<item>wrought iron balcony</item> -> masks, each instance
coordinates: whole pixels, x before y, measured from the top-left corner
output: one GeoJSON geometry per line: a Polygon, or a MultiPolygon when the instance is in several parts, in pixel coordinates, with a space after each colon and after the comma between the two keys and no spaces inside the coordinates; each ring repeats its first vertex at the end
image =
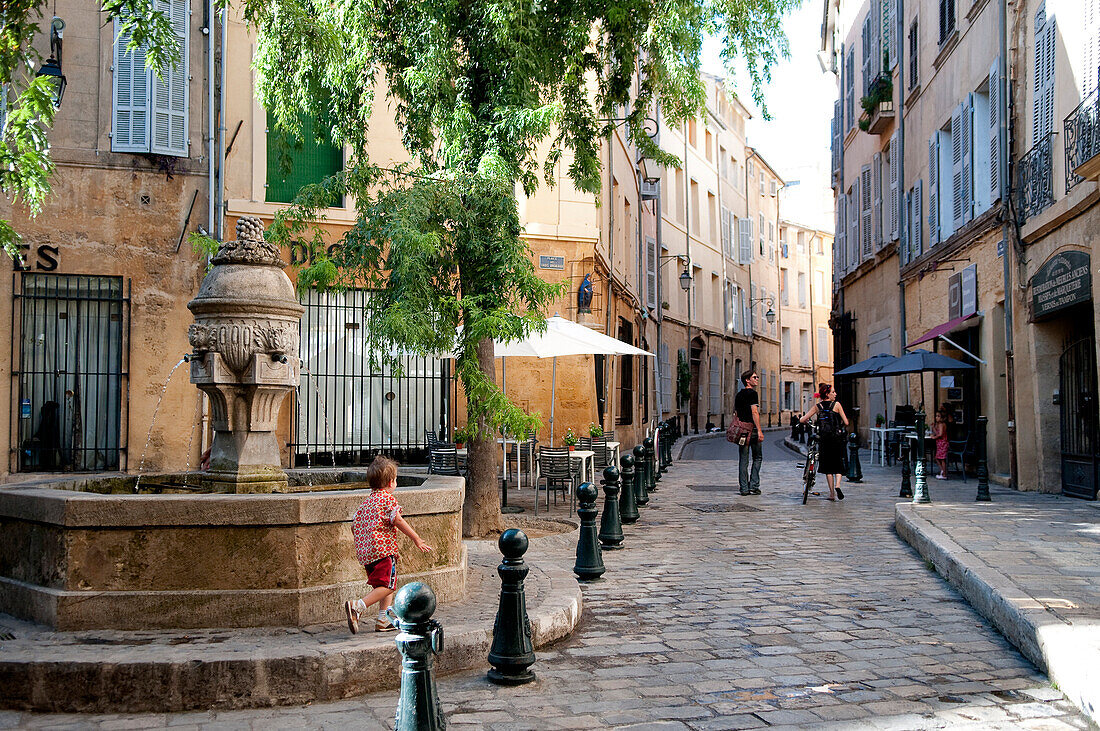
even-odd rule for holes
{"type": "Polygon", "coordinates": [[[1092,91],[1064,120],[1064,129],[1066,172],[1066,188],[1067,192],[1081,182],[1087,179],[1095,180],[1100,178],[1100,89],[1092,91]]]}
{"type": "Polygon", "coordinates": [[[1017,195],[1016,206],[1019,223],[1023,223],[1029,218],[1039,213],[1052,204],[1054,200],[1053,187],[1053,134],[1048,134],[1020,159],[1017,165],[1017,195]]]}

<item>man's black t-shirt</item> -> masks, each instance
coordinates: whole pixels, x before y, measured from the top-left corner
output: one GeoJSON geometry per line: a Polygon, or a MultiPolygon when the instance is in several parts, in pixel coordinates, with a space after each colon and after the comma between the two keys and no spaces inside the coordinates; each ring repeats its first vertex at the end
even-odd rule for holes
{"type": "Polygon", "coordinates": [[[757,391],[752,388],[743,388],[737,393],[734,404],[736,414],[741,421],[753,424],[752,410],[751,407],[759,404],[759,397],[757,391]]]}

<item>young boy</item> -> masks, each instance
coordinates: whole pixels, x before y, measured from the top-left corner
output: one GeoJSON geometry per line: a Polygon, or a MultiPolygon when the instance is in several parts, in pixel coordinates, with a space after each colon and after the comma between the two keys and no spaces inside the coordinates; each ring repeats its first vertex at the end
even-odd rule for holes
{"type": "Polygon", "coordinates": [[[392,602],[396,580],[398,554],[397,529],[408,536],[421,551],[428,552],[433,550],[400,515],[401,509],[393,492],[397,485],[398,466],[393,460],[380,456],[374,459],[366,472],[372,492],[359,507],[354,520],[353,529],[357,558],[367,571],[371,592],[360,599],[346,601],[345,608],[349,629],[354,634],[358,632],[360,615],[376,602],[380,605],[375,625],[375,632],[396,630],[385,614],[392,602]]]}

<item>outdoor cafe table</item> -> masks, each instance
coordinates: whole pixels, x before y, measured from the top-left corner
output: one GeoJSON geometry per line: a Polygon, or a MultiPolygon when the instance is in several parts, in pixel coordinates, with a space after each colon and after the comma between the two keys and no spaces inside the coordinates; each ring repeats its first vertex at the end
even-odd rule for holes
{"type": "Polygon", "coordinates": [[[874,460],[876,436],[877,434],[880,447],[879,454],[880,466],[885,466],[885,449],[888,433],[900,433],[907,430],[902,427],[869,427],[870,436],[871,461],[873,465],[874,460]]]}

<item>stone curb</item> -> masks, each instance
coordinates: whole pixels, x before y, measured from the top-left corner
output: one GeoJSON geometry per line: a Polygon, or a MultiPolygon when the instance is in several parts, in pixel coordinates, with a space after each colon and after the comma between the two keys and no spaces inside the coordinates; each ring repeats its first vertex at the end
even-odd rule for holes
{"type": "MultiPolygon", "coordinates": [[[[673,445],[674,454],[673,459],[677,460],[681,459],[683,450],[688,444],[705,439],[725,439],[725,432],[711,432],[711,433],[683,436],[678,439],[673,445]]],[[[763,429],[764,433],[772,433],[778,431],[783,431],[785,427],[768,427],[763,429]]]]}
{"type": "Polygon", "coordinates": [[[792,440],[789,436],[784,438],[784,446],[804,456],[807,456],[807,447],[805,444],[792,440]]]}
{"type": "Polygon", "coordinates": [[[895,508],[895,528],[898,535],[934,566],[936,571],[961,593],[971,606],[994,625],[1019,651],[1047,675],[1060,691],[1095,723],[1100,720],[1100,627],[1093,625],[1084,627],[1060,616],[975,555],[962,547],[940,529],[919,514],[921,508],[910,503],[898,503],[895,508]]]}
{"type": "MultiPolygon", "coordinates": [[[[306,652],[299,645],[284,654],[258,640],[252,657],[242,658],[207,650],[203,659],[174,655],[159,661],[136,659],[113,662],[74,662],[57,657],[25,662],[0,660],[0,708],[64,713],[155,712],[266,707],[338,700],[400,686],[400,657],[392,641],[365,647],[350,637],[319,643],[306,652]]],[[[541,563],[531,566],[548,585],[541,602],[529,612],[533,644],[537,650],[572,634],[580,620],[584,597],[572,571],[541,563]]],[[[445,651],[435,659],[435,672],[442,675],[486,666],[492,639],[492,627],[472,622],[445,627],[445,651]]]]}

